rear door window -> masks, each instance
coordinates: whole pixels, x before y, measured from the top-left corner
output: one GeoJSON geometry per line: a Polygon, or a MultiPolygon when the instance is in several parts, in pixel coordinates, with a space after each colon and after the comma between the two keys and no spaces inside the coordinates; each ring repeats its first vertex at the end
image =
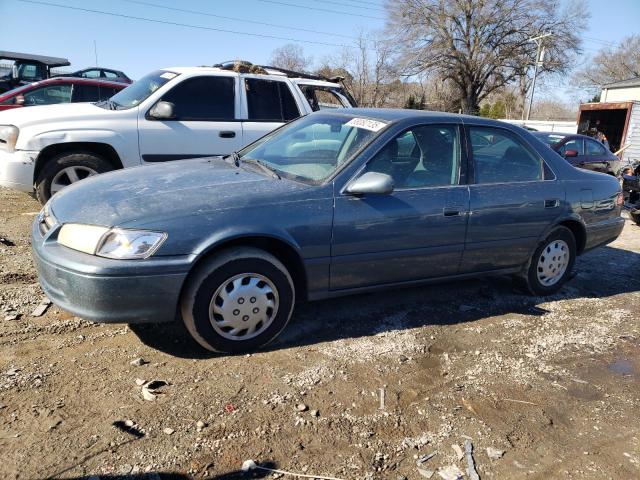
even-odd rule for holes
{"type": "Polygon", "coordinates": [[[73,97],[73,102],[96,102],[101,99],[100,94],[99,87],[95,85],[83,85],[77,84],[74,86],[73,97]]]}
{"type": "Polygon", "coordinates": [[[578,153],[578,155],[584,155],[583,139],[579,138],[573,139],[568,141],[557,150],[563,156],[567,150],[576,150],[578,153]]]}
{"type": "Polygon", "coordinates": [[[269,80],[250,78],[245,78],[245,88],[247,96],[247,103],[249,120],[258,121],[263,121],[286,122],[301,116],[294,98],[287,84],[280,81],[269,80]]]}
{"type": "Polygon", "coordinates": [[[544,179],[542,160],[530,150],[518,136],[510,131],[497,128],[485,127],[470,127],[470,133],[474,165],[475,182],[479,184],[535,181],[544,179]]]}
{"type": "Polygon", "coordinates": [[[223,76],[202,76],[187,79],[177,85],[162,97],[162,101],[171,102],[174,106],[175,119],[182,121],[200,121],[231,120],[235,119],[235,81],[233,77],[223,76]]]}
{"type": "Polygon", "coordinates": [[[304,94],[312,110],[315,111],[326,109],[345,108],[349,106],[345,99],[336,92],[330,89],[311,85],[299,85],[304,94]]]}
{"type": "Polygon", "coordinates": [[[585,139],[587,155],[594,156],[603,156],[606,154],[606,150],[604,146],[595,140],[585,139]]]}

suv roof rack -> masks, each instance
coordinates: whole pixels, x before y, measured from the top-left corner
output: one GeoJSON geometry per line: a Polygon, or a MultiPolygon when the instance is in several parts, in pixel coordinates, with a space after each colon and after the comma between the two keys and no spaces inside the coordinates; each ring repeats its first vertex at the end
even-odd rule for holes
{"type": "Polygon", "coordinates": [[[268,70],[279,72],[290,78],[302,78],[314,80],[326,81],[334,83],[341,83],[345,78],[340,76],[331,77],[286,69],[279,67],[253,64],[250,62],[243,60],[235,60],[233,61],[227,61],[212,65],[215,67],[227,70],[233,70],[248,73],[261,73],[266,74],[268,70]]]}

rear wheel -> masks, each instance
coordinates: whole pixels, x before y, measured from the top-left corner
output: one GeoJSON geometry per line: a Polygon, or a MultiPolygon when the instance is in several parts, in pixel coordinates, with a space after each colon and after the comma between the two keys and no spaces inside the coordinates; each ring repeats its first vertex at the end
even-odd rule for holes
{"type": "Polygon", "coordinates": [[[216,352],[239,353],[253,350],[270,342],[283,330],[291,317],[295,300],[295,290],[292,279],[285,266],[274,256],[261,250],[247,247],[224,251],[216,255],[197,268],[188,279],[181,297],[181,314],[186,327],[195,340],[205,348],[216,352]]]}
{"type": "Polygon", "coordinates": [[[36,180],[36,195],[38,200],[43,204],[52,196],[71,184],[97,174],[107,172],[114,169],[110,162],[100,156],[90,152],[66,152],[55,157],[48,161],[42,169],[36,180]]]}
{"type": "Polygon", "coordinates": [[[572,232],[568,228],[560,226],[554,229],[538,247],[534,253],[521,279],[529,292],[535,295],[547,295],[556,293],[571,276],[576,256],[576,243],[572,232]]]}

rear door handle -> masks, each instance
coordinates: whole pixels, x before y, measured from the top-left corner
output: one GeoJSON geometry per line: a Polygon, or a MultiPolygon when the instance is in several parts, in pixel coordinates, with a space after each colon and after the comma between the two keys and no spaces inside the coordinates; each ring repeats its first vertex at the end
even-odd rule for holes
{"type": "Polygon", "coordinates": [[[544,201],[544,207],[547,208],[555,208],[559,206],[559,200],[557,199],[548,199],[544,201]]]}
{"type": "Polygon", "coordinates": [[[219,137],[224,138],[234,138],[236,135],[237,134],[233,131],[220,131],[219,133],[219,137]]]}

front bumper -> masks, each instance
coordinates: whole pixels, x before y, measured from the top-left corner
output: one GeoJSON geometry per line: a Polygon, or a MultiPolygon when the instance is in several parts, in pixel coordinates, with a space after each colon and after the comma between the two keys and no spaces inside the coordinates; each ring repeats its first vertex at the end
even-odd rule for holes
{"type": "Polygon", "coordinates": [[[35,151],[22,151],[8,152],[0,149],[0,186],[11,188],[17,190],[28,192],[33,192],[35,162],[39,152],[35,151]]]}
{"type": "Polygon", "coordinates": [[[143,260],[117,260],[107,259],[75,251],[58,244],[56,239],[60,226],[55,226],[43,236],[37,218],[32,227],[32,248],[41,286],[45,293],[55,304],[79,317],[97,322],[114,323],[137,323],[173,321],[176,317],[181,289],[193,260],[192,256],[153,257],[143,260]]]}

